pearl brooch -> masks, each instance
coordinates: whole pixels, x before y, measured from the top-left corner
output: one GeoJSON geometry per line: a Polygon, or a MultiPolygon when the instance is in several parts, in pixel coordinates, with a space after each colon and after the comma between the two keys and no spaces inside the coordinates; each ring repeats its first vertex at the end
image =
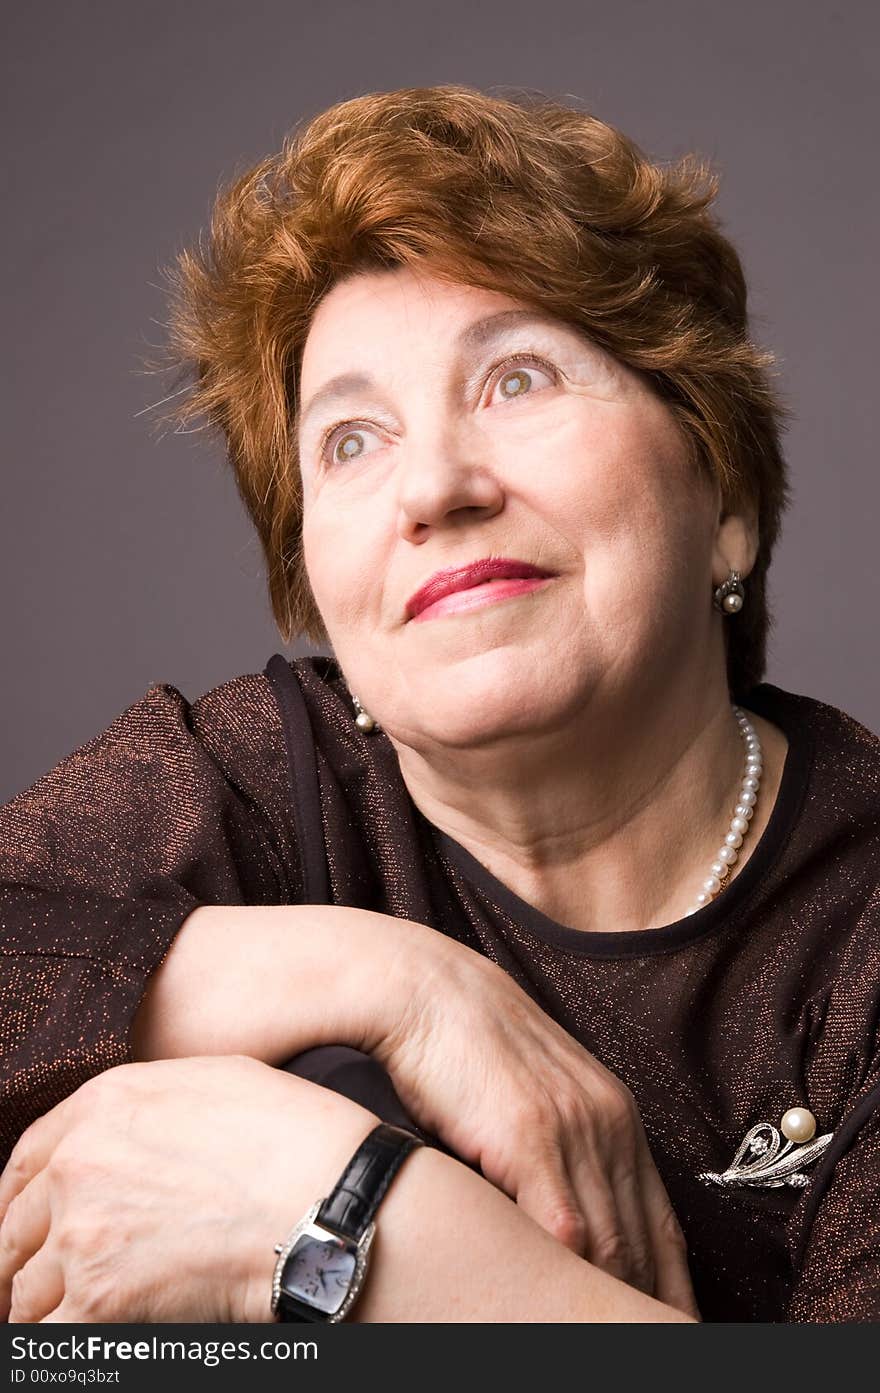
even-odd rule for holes
{"type": "Polygon", "coordinates": [[[832,1140],[833,1132],[816,1137],[817,1120],[809,1109],[797,1106],[788,1109],[783,1116],[778,1129],[769,1123],[761,1122],[750,1128],[729,1165],[722,1173],[703,1172],[696,1177],[705,1183],[727,1188],[736,1187],[779,1188],[785,1186],[800,1190],[808,1186],[809,1178],[803,1171],[821,1157],[832,1140]]]}
{"type": "MultiPolygon", "coordinates": [[[[763,770],[763,756],[760,740],[754,727],[745,712],[737,707],[732,707],[746,748],[745,768],[734,813],[728,830],[697,896],[686,912],[688,916],[702,909],[721,891],[733,865],[736,861],[754,811],[763,770]]],[[[726,599],[740,598],[732,593],[726,599]]]]}

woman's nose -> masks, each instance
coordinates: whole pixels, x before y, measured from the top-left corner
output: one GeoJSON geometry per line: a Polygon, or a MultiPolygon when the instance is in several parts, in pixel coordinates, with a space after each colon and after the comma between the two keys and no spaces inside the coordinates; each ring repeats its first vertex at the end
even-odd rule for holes
{"type": "Polygon", "coordinates": [[[473,448],[460,441],[437,442],[436,437],[433,445],[421,446],[409,441],[409,457],[401,473],[398,498],[400,535],[409,540],[419,540],[426,532],[441,525],[454,514],[462,514],[461,521],[477,513],[490,517],[500,511],[504,502],[504,492],[500,481],[491,466],[476,455],[473,448]]]}

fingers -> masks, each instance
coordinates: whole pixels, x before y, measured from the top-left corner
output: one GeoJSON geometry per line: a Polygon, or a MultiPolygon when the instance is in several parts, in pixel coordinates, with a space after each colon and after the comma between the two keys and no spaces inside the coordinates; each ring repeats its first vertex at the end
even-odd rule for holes
{"type": "Polygon", "coordinates": [[[637,1165],[633,1163],[621,1163],[612,1169],[611,1182],[621,1231],[625,1241],[628,1273],[626,1280],[632,1285],[649,1295],[655,1295],[656,1275],[654,1247],[642,1192],[637,1165]]]}
{"type": "Polygon", "coordinates": [[[600,1131],[573,1126],[571,1118],[551,1129],[553,1136],[545,1136],[542,1148],[532,1145],[527,1156],[521,1147],[515,1196],[519,1206],[565,1246],[623,1282],[691,1314],[696,1314],[683,1237],[650,1153],[643,1126],[634,1108],[624,1118],[618,1109],[600,1131]]]}
{"type": "Polygon", "coordinates": [[[632,1284],[630,1239],[622,1227],[619,1208],[613,1191],[597,1159],[586,1155],[579,1147],[570,1161],[558,1151],[544,1152],[531,1158],[523,1167],[524,1176],[517,1188],[516,1199],[518,1206],[567,1248],[619,1279],[632,1284]]]}
{"type": "Polygon", "coordinates": [[[39,1319],[39,1315],[50,1310],[60,1299],[60,1294],[45,1301],[41,1293],[41,1279],[49,1281],[49,1298],[56,1291],[57,1281],[50,1267],[34,1266],[49,1234],[51,1220],[46,1172],[42,1171],[12,1198],[6,1210],[0,1228],[0,1320],[39,1319]],[[19,1315],[21,1309],[38,1309],[37,1315],[19,1315]]]}
{"type": "Polygon", "coordinates": [[[518,1206],[546,1231],[577,1254],[582,1255],[586,1232],[580,1207],[560,1155],[540,1153],[524,1165],[522,1178],[518,1183],[514,1197],[518,1206]]]}
{"type": "Polygon", "coordinates": [[[15,1274],[13,1279],[11,1308],[8,1318],[9,1323],[35,1323],[42,1320],[62,1303],[64,1296],[64,1280],[62,1267],[48,1245],[43,1248],[15,1274]]]}
{"type": "Polygon", "coordinates": [[[655,1265],[655,1296],[659,1300],[699,1319],[700,1315],[694,1295],[688,1266],[686,1241],[660,1176],[655,1167],[646,1138],[639,1159],[640,1188],[643,1199],[655,1265]]]}
{"type": "Polygon", "coordinates": [[[650,1294],[653,1290],[651,1246],[644,1209],[635,1179],[635,1166],[624,1157],[616,1158],[613,1164],[598,1155],[593,1148],[585,1149],[583,1138],[569,1140],[566,1150],[567,1169],[572,1181],[578,1207],[583,1217],[585,1240],[580,1254],[593,1264],[617,1278],[650,1294]]]}
{"type": "Polygon", "coordinates": [[[30,1125],[18,1140],[0,1176],[0,1223],[8,1205],[45,1166],[68,1127],[75,1094],[62,1101],[30,1125]]]}
{"type": "Polygon", "coordinates": [[[66,1324],[75,1323],[79,1323],[79,1317],[75,1314],[74,1310],[63,1301],[54,1310],[40,1318],[40,1323],[62,1323],[66,1324]]]}
{"type": "Polygon", "coordinates": [[[603,1098],[601,1117],[593,1115],[583,1107],[583,1097],[574,1093],[568,1102],[560,1095],[545,1115],[532,1116],[515,1149],[515,1165],[499,1166],[497,1175],[481,1156],[484,1175],[515,1198],[518,1206],[564,1246],[625,1283],[653,1295],[655,1280],[652,1238],[641,1191],[637,1156],[638,1122],[629,1098],[612,1093],[610,1102],[603,1098]]]}

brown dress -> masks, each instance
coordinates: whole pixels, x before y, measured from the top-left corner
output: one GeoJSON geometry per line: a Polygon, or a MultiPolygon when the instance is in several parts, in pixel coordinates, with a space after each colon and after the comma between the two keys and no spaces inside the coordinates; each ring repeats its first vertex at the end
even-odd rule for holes
{"type": "Polygon", "coordinates": [[[365,736],[356,728],[351,696],[333,659],[273,657],[264,673],[239,676],[189,703],[173,685],[155,685],[112,724],[0,809],[0,1163],[26,1126],[95,1073],[130,1059],[129,1029],[146,985],[187,915],[199,904],[337,903],[427,923],[498,961],[544,1009],[629,1086],[637,1101],[655,1158],[687,1237],[696,1294],[704,1319],[718,1321],[880,1321],[880,739],[848,715],[824,703],[764,683],[736,700],[783,729],[790,743],[776,805],[756,848],[729,887],[702,911],[664,928],[637,932],[584,932],[556,923],[500,883],[473,855],[427,821],[409,798],[392,744],[380,731],[365,736]],[[792,1105],[808,1106],[833,1139],[802,1187],[723,1189],[696,1177],[725,1170],[749,1127],[778,1119],[792,1105]]]}

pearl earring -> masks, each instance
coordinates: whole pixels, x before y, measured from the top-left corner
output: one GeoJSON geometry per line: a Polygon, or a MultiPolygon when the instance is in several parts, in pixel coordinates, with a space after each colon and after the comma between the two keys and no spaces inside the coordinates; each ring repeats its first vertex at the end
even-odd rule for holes
{"type": "Polygon", "coordinates": [[[355,722],[359,729],[366,734],[380,728],[378,724],[370,714],[364,710],[357,696],[352,693],[352,700],[356,708],[357,714],[355,722]]]}
{"type": "Polygon", "coordinates": [[[714,607],[722,613],[735,614],[742,609],[744,602],[744,592],[740,576],[737,571],[731,570],[728,579],[714,590],[714,607]]]}

